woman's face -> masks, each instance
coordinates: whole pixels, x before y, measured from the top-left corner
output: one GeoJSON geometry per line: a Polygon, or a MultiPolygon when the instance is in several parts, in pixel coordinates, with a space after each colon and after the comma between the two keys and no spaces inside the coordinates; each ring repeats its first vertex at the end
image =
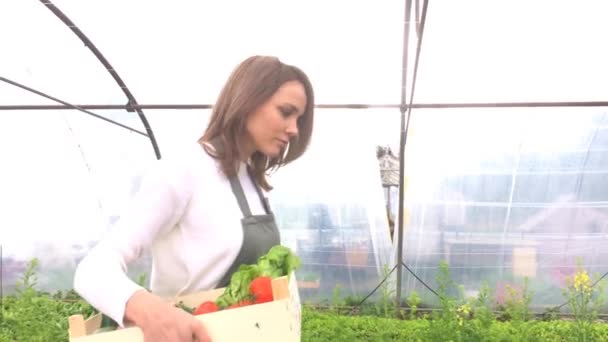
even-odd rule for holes
{"type": "Polygon", "coordinates": [[[257,150],[269,157],[276,157],[282,154],[285,150],[290,139],[298,135],[297,120],[303,115],[306,105],[306,94],[303,85],[297,81],[288,81],[281,86],[273,95],[269,100],[264,103],[250,115],[246,126],[251,140],[248,156],[257,150]]]}

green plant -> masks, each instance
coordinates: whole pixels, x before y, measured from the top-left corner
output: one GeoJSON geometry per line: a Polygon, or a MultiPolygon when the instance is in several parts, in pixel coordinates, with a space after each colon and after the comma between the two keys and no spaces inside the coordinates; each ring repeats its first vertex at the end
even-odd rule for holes
{"type": "Polygon", "coordinates": [[[450,272],[447,263],[441,261],[439,267],[439,271],[436,278],[438,289],[440,311],[434,312],[430,321],[430,326],[427,332],[426,340],[438,341],[442,339],[445,341],[463,341],[461,326],[464,322],[458,312],[458,307],[457,298],[451,294],[459,292],[455,283],[451,278],[450,272]]]}
{"type": "Polygon", "coordinates": [[[335,314],[339,313],[340,307],[343,306],[343,302],[340,299],[341,291],[342,287],[339,283],[335,285],[333,292],[332,302],[331,307],[331,312],[332,310],[335,314]]]}
{"type": "Polygon", "coordinates": [[[40,292],[36,289],[37,281],[36,273],[38,266],[38,259],[32,259],[28,264],[21,279],[17,282],[15,294],[3,298],[1,311],[0,332],[0,341],[28,341],[35,342],[58,341],[67,341],[68,323],[67,317],[74,314],[81,314],[88,316],[95,313],[94,309],[84,301],[75,296],[71,290],[67,294],[59,293],[52,295],[40,292]]]}
{"type": "Polygon", "coordinates": [[[574,331],[575,341],[589,341],[594,340],[593,334],[593,323],[597,318],[597,314],[604,301],[603,283],[599,282],[594,286],[592,286],[590,277],[585,269],[579,263],[576,274],[572,277],[567,278],[567,286],[564,291],[564,295],[567,299],[568,305],[574,316],[575,327],[574,331]]]}
{"type": "Polygon", "coordinates": [[[387,280],[382,284],[380,288],[381,292],[381,296],[380,303],[376,303],[376,309],[381,316],[389,318],[390,317],[395,317],[394,312],[397,304],[394,303],[390,298],[394,296],[395,292],[392,288],[390,279],[389,275],[390,271],[387,265],[384,265],[383,270],[383,275],[387,280]]]}
{"type": "Polygon", "coordinates": [[[559,319],[558,312],[559,314],[559,310],[556,308],[547,308],[542,314],[542,320],[545,321],[554,321],[559,319]]]}
{"type": "Polygon", "coordinates": [[[412,291],[409,295],[406,300],[408,305],[410,308],[410,319],[412,320],[416,318],[416,314],[418,307],[421,303],[421,299],[416,291],[412,291]]]}
{"type": "Polygon", "coordinates": [[[529,307],[532,300],[532,294],[529,290],[528,283],[530,282],[526,276],[523,286],[519,288],[510,285],[506,285],[507,294],[504,305],[504,314],[511,322],[513,341],[530,341],[529,336],[529,330],[534,323],[534,321],[530,322],[531,316],[530,309],[529,307]]]}
{"type": "Polygon", "coordinates": [[[473,301],[472,305],[475,318],[479,320],[481,327],[485,329],[489,327],[494,323],[496,318],[492,310],[492,306],[493,298],[491,289],[487,283],[488,282],[484,282],[478,293],[477,298],[473,301]]]}
{"type": "MultiPolygon", "coordinates": [[[[340,309],[344,303],[360,303],[361,298],[347,297],[344,301],[340,299],[341,284],[335,286],[333,304],[328,311],[321,311],[304,304],[302,319],[302,341],[442,341],[492,342],[523,341],[555,341],[559,342],[588,341],[608,341],[608,325],[596,322],[597,314],[604,300],[602,282],[594,287],[591,277],[581,267],[573,277],[564,291],[575,317],[573,321],[562,320],[540,321],[534,320],[529,308],[532,296],[525,280],[523,288],[516,285],[508,286],[504,306],[504,322],[497,320],[491,309],[492,297],[490,288],[485,284],[480,288],[477,296],[469,298],[464,297],[462,288],[452,281],[447,265],[442,262],[437,278],[441,309],[429,317],[417,319],[415,314],[408,320],[383,317],[385,312],[376,310],[376,305],[384,305],[381,298],[378,303],[369,303],[366,310],[341,314],[340,309]]],[[[31,341],[36,342],[49,341],[68,342],[68,316],[81,313],[86,317],[98,313],[72,290],[59,291],[52,294],[40,292],[36,287],[38,283],[37,272],[38,260],[33,258],[17,283],[15,294],[6,297],[0,304],[0,342],[31,341]]],[[[413,290],[406,299],[415,313],[420,309],[420,297],[413,290]]]]}

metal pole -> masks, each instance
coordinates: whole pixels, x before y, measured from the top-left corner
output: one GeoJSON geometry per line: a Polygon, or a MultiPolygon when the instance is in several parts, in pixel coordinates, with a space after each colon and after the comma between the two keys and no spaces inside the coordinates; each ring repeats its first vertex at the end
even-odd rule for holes
{"type": "Polygon", "coordinates": [[[127,108],[128,111],[135,111],[138,115],[146,131],[146,135],[150,140],[157,159],[161,159],[161,153],[152,129],[146,117],[141,109],[132,108],[132,105],[137,105],[138,103],[133,95],[125,83],[118,74],[116,70],[90,39],[79,29],[77,25],[73,22],[55,5],[49,0],[39,0],[44,5],[68,27],[95,56],[110,74],[120,88],[128,99],[127,108]]]}
{"type": "MultiPolygon", "coordinates": [[[[136,105],[104,104],[57,105],[34,105],[18,104],[0,105],[0,111],[11,110],[77,110],[81,109],[90,110],[126,110],[135,109],[158,110],[177,110],[210,109],[214,106],[210,104],[177,104],[140,104],[136,105]]],[[[527,108],[531,107],[538,108],[571,107],[608,107],[608,101],[556,101],[551,102],[511,102],[489,103],[412,103],[407,107],[414,109],[444,109],[467,108],[527,108]]],[[[393,104],[348,104],[317,104],[314,108],[323,109],[400,109],[401,105],[397,103],[393,104]]],[[[378,114],[383,114],[383,112],[375,112],[378,114]]]]}
{"type": "Polygon", "coordinates": [[[126,129],[133,132],[140,134],[144,136],[149,137],[146,133],[102,116],[89,111],[71,104],[39,91],[14,81],[8,79],[4,77],[0,76],[0,81],[7,83],[35,94],[62,104],[71,108],[78,110],[102,120],[126,129]]]}
{"type": "Polygon", "coordinates": [[[401,127],[399,159],[399,199],[397,237],[397,261],[396,270],[397,276],[396,287],[396,303],[397,313],[398,315],[401,304],[402,269],[403,247],[404,189],[404,150],[406,135],[406,126],[407,98],[406,94],[407,76],[408,52],[411,10],[412,0],[406,0],[405,7],[404,26],[403,45],[402,68],[401,101],[400,109],[401,115],[401,127]]]}

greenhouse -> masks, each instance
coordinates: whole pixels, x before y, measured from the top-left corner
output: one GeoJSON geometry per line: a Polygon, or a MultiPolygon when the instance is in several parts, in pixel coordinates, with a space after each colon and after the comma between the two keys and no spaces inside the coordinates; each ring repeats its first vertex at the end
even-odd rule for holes
{"type": "MultiPolygon", "coordinates": [[[[274,189],[268,194],[283,244],[302,262],[294,272],[303,309],[301,340],[498,341],[608,341],[606,286],[608,279],[608,74],[608,47],[601,43],[608,29],[608,3],[601,1],[553,1],[439,0],[298,2],[294,1],[170,2],[140,1],[0,0],[0,149],[3,159],[0,198],[1,341],[68,341],[68,316],[95,308],[74,305],[73,292],[75,270],[82,259],[113,229],[150,168],[165,157],[178,156],[203,134],[223,84],[237,63],[252,55],[271,55],[301,68],[309,76],[315,91],[314,127],[310,145],[303,157],[268,176],[274,189]],[[48,300],[48,313],[34,314],[22,309],[34,295],[48,300]],[[371,321],[350,321],[373,316],[371,321]]],[[[152,258],[148,252],[127,267],[130,278],[148,285],[152,258]]]]}

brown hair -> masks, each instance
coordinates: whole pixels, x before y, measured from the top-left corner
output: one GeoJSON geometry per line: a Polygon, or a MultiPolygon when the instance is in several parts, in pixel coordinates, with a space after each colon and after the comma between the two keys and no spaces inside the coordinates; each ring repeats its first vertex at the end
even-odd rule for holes
{"type": "Polygon", "coordinates": [[[230,75],[219,96],[213,108],[209,124],[199,142],[208,154],[220,161],[222,171],[228,178],[236,175],[237,166],[243,155],[244,139],[247,135],[246,124],[249,115],[268,100],[285,83],[289,81],[298,81],[303,85],[306,95],[306,106],[303,114],[298,120],[297,124],[299,134],[289,142],[287,154],[272,159],[257,151],[251,156],[251,166],[253,175],[257,183],[268,192],[272,188],[266,179],[266,171],[276,169],[297,159],[304,153],[308,146],[312,134],[314,111],[314,95],[311,83],[305,73],[297,67],[283,63],[277,57],[267,56],[252,56],[240,63],[230,75]],[[208,142],[218,149],[215,153],[210,151],[203,142],[208,142]]]}

